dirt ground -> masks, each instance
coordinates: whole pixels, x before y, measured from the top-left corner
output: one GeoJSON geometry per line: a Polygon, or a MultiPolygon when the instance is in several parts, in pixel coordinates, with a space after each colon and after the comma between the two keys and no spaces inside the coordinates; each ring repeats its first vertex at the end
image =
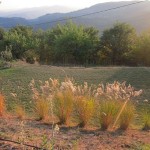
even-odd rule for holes
{"type": "Polygon", "coordinates": [[[31,150],[40,148],[42,149],[46,149],[46,145],[50,146],[54,145],[54,150],[110,150],[149,150],[150,147],[148,146],[147,149],[141,148],[145,146],[143,145],[149,145],[150,143],[150,131],[135,130],[131,129],[130,129],[125,132],[117,130],[118,131],[102,131],[98,129],[94,128],[81,129],[77,127],[69,127],[61,126],[59,127],[59,131],[55,131],[54,136],[52,134],[52,126],[53,125],[44,123],[44,122],[32,120],[24,120],[23,122],[15,118],[0,118],[0,150],[20,150],[24,149],[27,150],[31,150]],[[35,147],[33,147],[27,146],[22,144],[26,144],[33,146],[35,147]],[[3,141],[5,140],[11,140],[9,141],[3,141]],[[11,142],[14,141],[18,143],[11,142]]]}

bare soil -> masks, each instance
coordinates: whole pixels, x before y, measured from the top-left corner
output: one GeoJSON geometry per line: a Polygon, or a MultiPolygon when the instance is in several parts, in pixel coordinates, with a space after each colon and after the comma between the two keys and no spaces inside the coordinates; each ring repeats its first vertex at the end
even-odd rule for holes
{"type": "Polygon", "coordinates": [[[142,148],[140,149],[140,146],[145,145],[149,145],[150,143],[150,131],[146,131],[129,129],[128,130],[124,132],[119,130],[113,131],[101,131],[100,129],[96,128],[91,128],[89,127],[85,129],[82,129],[77,127],[73,127],[59,126],[59,131],[55,132],[53,138],[52,131],[52,125],[41,121],[36,121],[32,119],[30,120],[24,120],[22,121],[13,117],[7,117],[3,118],[0,118],[0,150],[20,150],[24,149],[27,150],[31,150],[40,148],[42,149],[46,148],[46,144],[50,146],[54,145],[54,149],[59,150],[128,150],[142,150],[142,148]],[[29,146],[25,146],[28,144],[29,146]],[[31,146],[34,146],[34,148],[32,147],[31,146]],[[13,143],[16,142],[18,143],[13,143]],[[22,144],[17,144],[20,143],[22,144]]]}

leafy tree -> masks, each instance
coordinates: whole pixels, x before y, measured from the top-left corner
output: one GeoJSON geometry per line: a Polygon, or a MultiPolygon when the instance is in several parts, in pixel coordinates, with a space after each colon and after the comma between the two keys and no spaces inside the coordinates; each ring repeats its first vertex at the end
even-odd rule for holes
{"type": "Polygon", "coordinates": [[[23,26],[17,26],[12,28],[6,33],[5,38],[6,42],[7,40],[7,45],[11,45],[12,47],[12,53],[15,58],[20,58],[22,57],[24,52],[29,49],[35,49],[38,45],[38,41],[39,43],[38,39],[34,38],[33,33],[33,29],[31,27],[23,26]]]}
{"type": "Polygon", "coordinates": [[[123,23],[118,23],[113,26],[113,27],[109,29],[104,31],[101,37],[101,50],[99,53],[100,56],[102,60],[108,61],[106,62],[110,64],[117,65],[124,64],[127,58],[127,54],[132,50],[135,40],[136,35],[135,30],[133,27],[127,24],[123,23]]]}
{"type": "Polygon", "coordinates": [[[0,28],[0,51],[3,51],[5,48],[4,38],[5,30],[2,28],[0,28]]]}
{"type": "Polygon", "coordinates": [[[61,60],[59,59],[61,62],[66,63],[86,64],[90,63],[90,58],[93,58],[90,56],[94,55],[94,53],[99,42],[99,39],[98,30],[97,30],[93,28],[86,28],[82,26],[78,26],[75,24],[71,22],[69,22],[63,26],[58,26],[59,30],[59,34],[55,35],[54,47],[55,51],[56,58],[61,58],[61,60]]]}
{"type": "Polygon", "coordinates": [[[146,32],[145,32],[140,35],[137,39],[135,48],[132,53],[132,57],[134,61],[135,62],[139,65],[148,66],[150,66],[150,31],[146,32]]]}

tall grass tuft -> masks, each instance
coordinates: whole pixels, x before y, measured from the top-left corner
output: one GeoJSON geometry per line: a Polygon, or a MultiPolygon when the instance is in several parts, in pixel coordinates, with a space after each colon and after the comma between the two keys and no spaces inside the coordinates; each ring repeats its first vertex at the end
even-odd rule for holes
{"type": "Polygon", "coordinates": [[[24,107],[20,105],[16,105],[15,108],[15,114],[19,120],[20,118],[21,120],[25,118],[26,114],[24,107]]]}
{"type": "Polygon", "coordinates": [[[143,112],[142,115],[143,120],[144,124],[143,126],[143,130],[150,130],[150,111],[147,110],[143,112]]]}
{"type": "Polygon", "coordinates": [[[59,91],[55,94],[54,99],[54,112],[57,117],[58,117],[60,125],[61,124],[65,124],[67,125],[69,123],[73,109],[73,98],[74,100],[73,93],[70,91],[72,90],[66,90],[62,91],[59,91]]]}
{"type": "Polygon", "coordinates": [[[48,119],[48,117],[50,113],[50,105],[49,101],[48,101],[41,97],[39,97],[34,103],[34,112],[36,115],[39,121],[40,120],[45,120],[47,117],[48,119]]]}
{"type": "Polygon", "coordinates": [[[3,116],[5,111],[5,101],[4,97],[0,92],[0,116],[3,116]]]}
{"type": "Polygon", "coordinates": [[[133,104],[131,103],[127,103],[126,106],[122,112],[120,116],[119,122],[120,126],[120,129],[123,130],[127,130],[132,121],[134,117],[135,112],[135,108],[133,104]]]}
{"type": "Polygon", "coordinates": [[[100,119],[101,129],[103,130],[107,130],[113,122],[115,117],[116,117],[117,113],[119,109],[119,106],[117,101],[113,100],[103,100],[105,101],[101,101],[99,105],[100,105],[100,111],[99,109],[100,113],[99,112],[100,116],[99,115],[100,119]]]}
{"type": "Polygon", "coordinates": [[[90,121],[93,116],[95,108],[95,101],[93,99],[89,98],[88,98],[85,96],[78,96],[78,98],[77,96],[74,104],[75,106],[75,116],[76,118],[79,122],[79,126],[81,127],[85,127],[90,121]]]}

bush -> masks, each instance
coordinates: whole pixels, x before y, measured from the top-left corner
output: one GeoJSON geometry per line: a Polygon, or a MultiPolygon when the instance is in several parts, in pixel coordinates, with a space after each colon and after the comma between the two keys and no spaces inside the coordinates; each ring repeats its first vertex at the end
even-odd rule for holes
{"type": "Polygon", "coordinates": [[[12,61],[13,58],[11,50],[12,49],[6,48],[6,50],[1,52],[0,54],[1,58],[2,59],[6,61],[12,61]]]}
{"type": "Polygon", "coordinates": [[[36,54],[35,50],[26,50],[28,51],[24,52],[24,57],[27,63],[34,64],[37,59],[38,55],[36,54]]]}
{"type": "Polygon", "coordinates": [[[99,118],[100,116],[100,122],[102,131],[103,130],[107,130],[112,123],[113,123],[114,119],[115,118],[118,111],[119,110],[118,101],[112,100],[105,100],[99,103],[100,107],[99,106],[100,110],[99,108],[100,113],[98,114],[100,114],[99,118]]]}
{"type": "Polygon", "coordinates": [[[54,110],[55,114],[59,119],[59,123],[62,124],[68,124],[72,113],[73,107],[73,98],[74,100],[73,94],[70,90],[66,90],[66,91],[57,92],[55,96],[54,97],[54,110]]]}
{"type": "Polygon", "coordinates": [[[5,110],[5,100],[3,95],[1,93],[0,95],[0,116],[2,116],[4,114],[5,110]]]}
{"type": "Polygon", "coordinates": [[[129,103],[128,102],[124,109],[122,113],[121,112],[120,121],[120,129],[125,130],[129,127],[130,124],[134,117],[135,109],[133,104],[129,103]]]}
{"type": "Polygon", "coordinates": [[[75,116],[76,118],[79,122],[79,126],[81,127],[85,127],[90,121],[94,113],[95,107],[95,101],[92,99],[90,99],[84,96],[78,96],[77,98],[76,96],[75,105],[75,116]]]}
{"type": "Polygon", "coordinates": [[[0,59],[0,69],[4,69],[9,68],[11,67],[11,63],[7,62],[4,60],[0,59]]]}

